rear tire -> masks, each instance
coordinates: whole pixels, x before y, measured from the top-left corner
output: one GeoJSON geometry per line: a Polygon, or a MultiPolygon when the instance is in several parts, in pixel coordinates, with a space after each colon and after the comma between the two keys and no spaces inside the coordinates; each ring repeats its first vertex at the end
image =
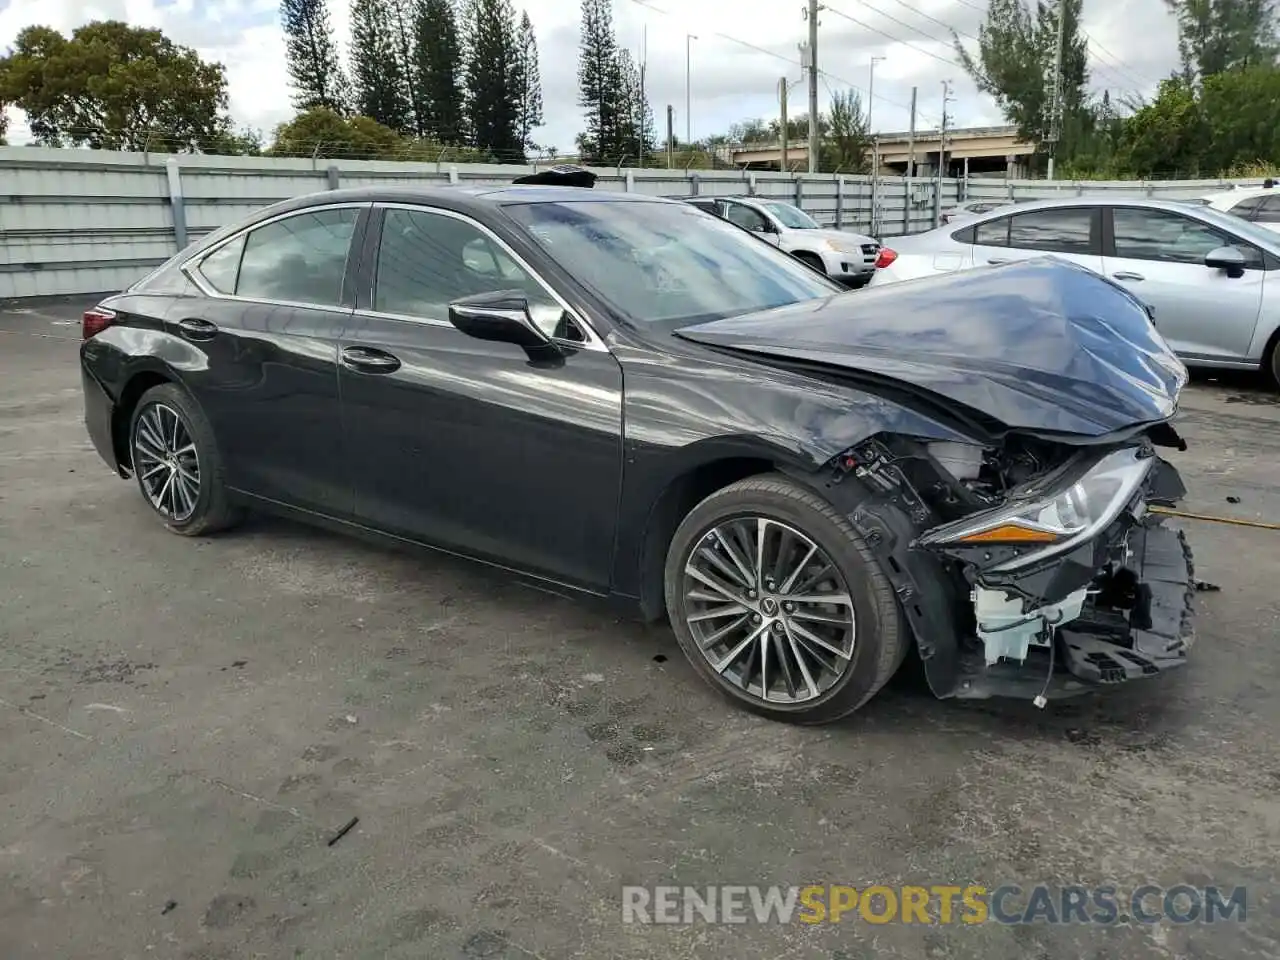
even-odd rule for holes
{"type": "Polygon", "coordinates": [[[149,389],[139,399],[130,419],[129,446],[134,477],[145,500],[170,531],[185,536],[207,535],[232,526],[242,518],[243,511],[231,503],[224,480],[223,463],[209,422],[196,402],[176,384],[166,383],[149,389]]]}
{"type": "Polygon", "coordinates": [[[1266,366],[1270,376],[1273,387],[1280,388],[1280,336],[1278,336],[1272,345],[1266,366]]]}
{"type": "Polygon", "coordinates": [[[902,664],[908,645],[894,591],[864,542],[846,519],[825,498],[779,474],[750,477],[715,492],[696,506],[679,525],[669,546],[664,577],[666,605],[677,641],[699,675],[735,703],[771,719],[800,724],[826,724],[852,713],[878,692],[902,664]]]}

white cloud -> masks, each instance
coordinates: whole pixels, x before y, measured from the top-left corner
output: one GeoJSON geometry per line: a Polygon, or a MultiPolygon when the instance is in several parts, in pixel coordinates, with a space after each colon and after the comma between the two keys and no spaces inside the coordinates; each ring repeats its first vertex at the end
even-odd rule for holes
{"type": "MultiPolygon", "coordinates": [[[[693,136],[724,132],[731,123],[753,117],[776,116],[778,78],[800,79],[798,44],[807,33],[798,2],[772,0],[666,0],[615,0],[615,25],[620,43],[637,54],[647,45],[647,88],[661,135],[667,103],[675,107],[677,137],[685,131],[686,34],[692,34],[689,80],[693,136]]],[[[955,58],[942,23],[966,35],[976,35],[984,15],[971,0],[832,0],[820,18],[819,65],[825,75],[818,95],[824,107],[832,89],[854,85],[866,93],[871,56],[887,58],[876,67],[874,121],[880,131],[907,129],[912,85],[918,88],[919,127],[935,126],[941,113],[941,80],[953,80],[952,123],[961,127],[1002,122],[992,101],[979,93],[957,65],[941,62],[955,58]]],[[[237,123],[267,130],[291,115],[277,0],[11,0],[0,8],[0,49],[8,47],[22,28],[38,22],[65,31],[93,19],[118,18],[134,24],[159,27],[171,38],[227,65],[232,113],[237,123]]],[[[1176,30],[1162,0],[1135,0],[1086,13],[1085,29],[1094,42],[1090,64],[1095,88],[1148,95],[1176,63],[1176,30]]],[[[531,16],[538,36],[547,123],[536,139],[569,150],[583,123],[577,100],[578,4],[570,0],[516,0],[531,16]]],[[[331,16],[343,51],[349,41],[349,3],[331,0],[331,16]]],[[[804,85],[792,88],[792,113],[802,112],[807,104],[804,85]]],[[[15,142],[23,138],[26,126],[16,116],[9,133],[15,142]]]]}

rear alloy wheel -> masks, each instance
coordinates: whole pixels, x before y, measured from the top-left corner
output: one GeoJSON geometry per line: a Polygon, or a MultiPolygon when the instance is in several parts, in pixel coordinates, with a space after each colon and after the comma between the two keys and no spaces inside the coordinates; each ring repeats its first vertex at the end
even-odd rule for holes
{"type": "Polygon", "coordinates": [[[734,700],[765,716],[797,723],[832,722],[858,708],[887,681],[900,664],[905,648],[896,600],[887,580],[849,523],[817,494],[779,476],[752,477],[717,492],[693,509],[673,537],[666,568],[666,598],[673,627],[684,652],[702,676],[734,700]]]}
{"type": "Polygon", "coordinates": [[[222,478],[221,462],[209,424],[197,405],[176,385],[164,384],[147,391],[140,399],[131,419],[129,439],[134,474],[144,498],[172,531],[191,536],[206,534],[231,525],[238,517],[238,511],[229,504],[222,478]]]}

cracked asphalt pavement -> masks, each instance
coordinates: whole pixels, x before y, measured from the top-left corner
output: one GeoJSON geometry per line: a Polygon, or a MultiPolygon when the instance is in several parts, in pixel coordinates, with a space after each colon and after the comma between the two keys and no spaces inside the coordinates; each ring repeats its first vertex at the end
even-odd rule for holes
{"type": "MultiPolygon", "coordinates": [[[[484,568],[441,557],[410,555],[265,518],[218,538],[190,541],[164,532],[131,484],[114,477],[93,453],[81,423],[77,319],[85,303],[0,304],[0,956],[7,958],[388,958],[848,960],[886,957],[1015,960],[1277,957],[1280,953],[1280,740],[1280,596],[1280,532],[1186,521],[1200,576],[1222,588],[1199,596],[1199,637],[1188,667],[1160,680],[1037,712],[1029,703],[937,703],[908,671],[847,723],[801,730],[759,720],[729,705],[695,679],[666,628],[642,628],[590,606],[521,588],[484,568]],[[1247,920],[1204,925],[872,925],[851,917],[837,925],[634,925],[621,923],[622,884],[1036,884],[1247,886],[1247,920]],[[355,816],[360,822],[331,847],[327,841],[355,816]]],[[[1192,449],[1172,456],[1190,487],[1188,510],[1280,522],[1280,396],[1253,377],[1196,380],[1178,422],[1192,449]]]]}

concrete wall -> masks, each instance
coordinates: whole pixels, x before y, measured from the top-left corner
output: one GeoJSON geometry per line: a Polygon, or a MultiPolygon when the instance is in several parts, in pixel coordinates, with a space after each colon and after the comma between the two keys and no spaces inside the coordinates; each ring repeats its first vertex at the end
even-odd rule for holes
{"type": "MultiPolygon", "coordinates": [[[[465,165],[147,154],[11,147],[0,149],[0,298],[104,292],[126,286],[190,242],[265,205],[300,194],[342,186],[386,184],[502,184],[533,168],[500,165],[465,165]]],[[[900,178],[843,177],[724,171],[634,170],[602,169],[597,189],[628,190],[656,196],[751,192],[795,201],[821,222],[863,232],[888,237],[932,228],[937,199],[945,206],[967,196],[1033,198],[1067,191],[1192,196],[1225,186],[1217,181],[1185,181],[1174,183],[1056,183],[978,179],[943,181],[940,199],[934,196],[935,182],[917,179],[909,186],[900,178]],[[878,197],[879,217],[875,216],[873,196],[878,197]]]]}

